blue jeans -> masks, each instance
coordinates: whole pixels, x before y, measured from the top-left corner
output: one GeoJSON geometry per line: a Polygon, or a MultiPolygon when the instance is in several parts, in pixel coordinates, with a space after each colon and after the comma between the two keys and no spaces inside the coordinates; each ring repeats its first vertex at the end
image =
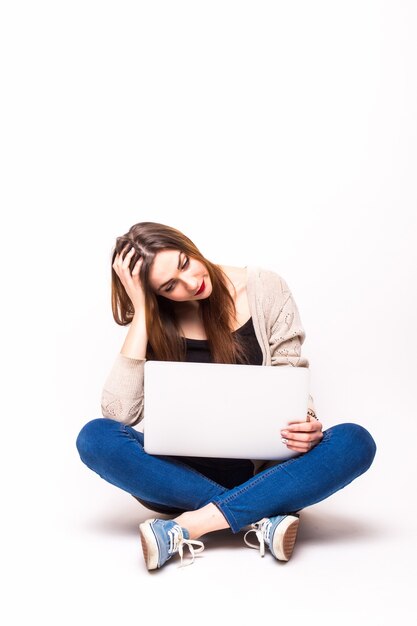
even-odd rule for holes
{"type": "Polygon", "coordinates": [[[100,417],[87,423],[79,433],[76,444],[82,461],[104,479],[150,505],[155,504],[156,510],[173,509],[178,512],[196,510],[210,503],[216,505],[228,522],[233,533],[239,532],[242,528],[263,518],[295,512],[320,501],[346,486],[370,467],[376,452],[376,445],[370,433],[360,425],[352,423],[338,424],[324,431],[322,441],[308,452],[287,460],[253,475],[253,464],[249,461],[232,463],[223,468],[220,460],[218,470],[205,471],[198,458],[183,460],[179,457],[149,455],[143,449],[143,433],[114,420],[100,417]]]}

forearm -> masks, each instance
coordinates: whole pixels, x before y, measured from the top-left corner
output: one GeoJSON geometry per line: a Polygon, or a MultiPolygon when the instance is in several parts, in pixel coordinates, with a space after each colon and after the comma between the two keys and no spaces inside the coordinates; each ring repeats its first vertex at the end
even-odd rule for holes
{"type": "Polygon", "coordinates": [[[134,359],[145,359],[148,340],[146,325],[145,313],[141,311],[139,313],[135,313],[128,332],[121,350],[121,355],[134,359]]]}

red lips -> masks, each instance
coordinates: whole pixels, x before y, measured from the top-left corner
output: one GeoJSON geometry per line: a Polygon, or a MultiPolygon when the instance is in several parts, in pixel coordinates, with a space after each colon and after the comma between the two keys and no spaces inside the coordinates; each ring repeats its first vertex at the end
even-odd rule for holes
{"type": "Polygon", "coordinates": [[[204,279],[202,283],[202,284],[199,290],[198,291],[195,295],[198,295],[204,291],[205,287],[204,279]]]}

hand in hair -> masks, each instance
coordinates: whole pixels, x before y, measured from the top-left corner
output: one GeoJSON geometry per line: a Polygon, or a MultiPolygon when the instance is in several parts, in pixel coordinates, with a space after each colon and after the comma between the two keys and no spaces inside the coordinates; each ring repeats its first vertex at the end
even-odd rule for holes
{"type": "Polygon", "coordinates": [[[136,251],[133,247],[126,253],[129,247],[127,245],[114,259],[113,267],[133,305],[135,312],[145,309],[145,295],[139,276],[140,269],[143,259],[142,257],[138,259],[131,272],[129,268],[132,258],[136,251]]]}

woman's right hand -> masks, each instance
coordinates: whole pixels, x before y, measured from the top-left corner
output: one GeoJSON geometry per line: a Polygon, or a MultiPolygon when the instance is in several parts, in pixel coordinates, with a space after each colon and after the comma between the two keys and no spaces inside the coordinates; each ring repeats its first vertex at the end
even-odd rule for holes
{"type": "Polygon", "coordinates": [[[139,272],[144,258],[140,257],[130,273],[129,266],[136,251],[133,247],[125,254],[126,250],[130,247],[126,246],[121,252],[117,254],[112,267],[116,273],[124,287],[126,292],[132,303],[135,311],[135,313],[145,308],[145,296],[142,284],[139,278],[139,272]]]}

